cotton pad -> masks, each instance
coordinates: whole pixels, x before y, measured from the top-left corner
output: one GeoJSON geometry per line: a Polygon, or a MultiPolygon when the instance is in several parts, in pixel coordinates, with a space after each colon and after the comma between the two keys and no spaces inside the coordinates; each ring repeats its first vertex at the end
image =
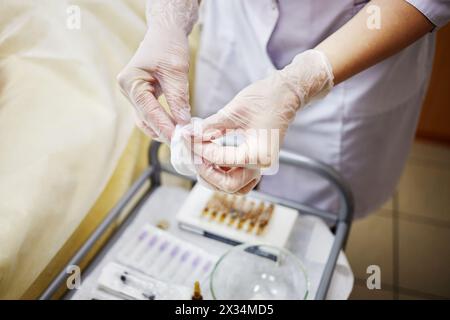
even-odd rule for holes
{"type": "MultiPolygon", "coordinates": [[[[186,138],[194,129],[194,132],[201,132],[203,119],[197,118],[192,118],[191,123],[185,126],[177,125],[175,128],[170,145],[171,153],[171,163],[174,169],[180,174],[188,176],[193,176],[197,175],[195,164],[201,164],[203,160],[192,152],[191,144],[191,140],[186,138]]],[[[210,142],[223,146],[238,146],[245,142],[245,136],[237,132],[233,132],[231,133],[213,140],[210,142]]],[[[275,174],[278,170],[278,161],[276,161],[269,167],[261,168],[261,175],[270,175],[275,174]]]]}
{"type": "Polygon", "coordinates": [[[188,176],[194,176],[198,173],[196,173],[192,152],[191,154],[190,142],[184,138],[184,135],[187,131],[186,126],[177,125],[175,128],[170,145],[171,153],[171,163],[174,169],[180,174],[188,176]]]}

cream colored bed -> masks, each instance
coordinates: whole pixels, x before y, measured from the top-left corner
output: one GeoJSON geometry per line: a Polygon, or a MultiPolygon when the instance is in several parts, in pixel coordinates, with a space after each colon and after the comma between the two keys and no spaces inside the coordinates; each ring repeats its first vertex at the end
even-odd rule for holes
{"type": "Polygon", "coordinates": [[[134,128],[133,111],[116,84],[115,76],[132,55],[145,31],[144,0],[88,0],[68,1],[60,0],[32,1],[3,0],[0,15],[0,299],[35,298],[93,230],[145,166],[148,140],[134,128]]]}

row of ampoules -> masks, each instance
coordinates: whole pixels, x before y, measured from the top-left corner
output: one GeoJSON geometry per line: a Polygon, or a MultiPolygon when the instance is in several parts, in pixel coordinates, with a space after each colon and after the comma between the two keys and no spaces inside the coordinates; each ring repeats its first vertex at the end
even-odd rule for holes
{"type": "Polygon", "coordinates": [[[244,230],[250,233],[255,232],[259,235],[263,233],[270,221],[272,217],[274,209],[274,205],[272,204],[267,205],[262,201],[257,204],[253,200],[247,199],[243,196],[230,195],[223,193],[215,192],[208,201],[202,212],[202,216],[208,217],[212,220],[234,227],[240,230],[244,230]]]}

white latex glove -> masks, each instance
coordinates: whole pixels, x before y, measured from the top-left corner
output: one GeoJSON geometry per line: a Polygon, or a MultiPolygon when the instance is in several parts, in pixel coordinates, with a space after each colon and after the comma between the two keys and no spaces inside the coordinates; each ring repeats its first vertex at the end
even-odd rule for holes
{"type": "Polygon", "coordinates": [[[255,169],[239,167],[234,167],[227,170],[215,165],[206,163],[197,167],[198,179],[202,184],[215,191],[220,191],[232,194],[243,195],[249,192],[260,182],[261,174],[259,169],[255,169]]]}
{"type": "Polygon", "coordinates": [[[171,164],[178,173],[189,176],[196,176],[200,183],[213,190],[222,190],[231,193],[244,194],[250,191],[258,182],[260,178],[260,169],[236,168],[222,168],[208,162],[196,155],[198,152],[194,152],[195,148],[202,146],[202,141],[192,141],[191,130],[195,127],[200,133],[201,131],[203,120],[198,118],[192,118],[190,126],[181,126],[177,125],[172,138],[170,147],[171,149],[171,164]],[[216,186],[213,182],[220,181],[220,185],[216,186]]]}
{"type": "MultiPolygon", "coordinates": [[[[204,142],[200,151],[195,152],[210,164],[207,169],[199,171],[200,176],[210,184],[224,191],[233,192],[228,186],[233,185],[233,189],[240,190],[248,180],[234,180],[234,176],[224,179],[223,175],[217,174],[216,166],[240,167],[240,177],[255,175],[245,171],[268,167],[278,160],[278,152],[288,127],[295,117],[297,111],[304,106],[313,98],[323,97],[333,86],[333,75],[330,63],[324,54],[316,50],[308,50],[296,56],[292,63],[280,71],[276,71],[266,78],[256,82],[243,89],[233,100],[217,113],[204,120],[202,136],[204,142]],[[225,134],[229,130],[238,130],[244,137],[245,142],[237,146],[221,146],[209,141],[225,134]],[[261,136],[261,132],[269,133],[261,136]]],[[[192,134],[199,139],[198,135],[192,134]]]]}
{"type": "Polygon", "coordinates": [[[198,0],[148,0],[146,13],[148,26],[148,30],[136,53],[128,64],[118,75],[118,82],[124,94],[128,97],[135,108],[137,119],[135,124],[151,137],[167,143],[169,142],[176,124],[187,124],[190,119],[189,92],[188,87],[189,55],[188,36],[198,16],[198,0]],[[171,115],[168,114],[157,100],[161,94],[164,94],[169,106],[171,115]]]}

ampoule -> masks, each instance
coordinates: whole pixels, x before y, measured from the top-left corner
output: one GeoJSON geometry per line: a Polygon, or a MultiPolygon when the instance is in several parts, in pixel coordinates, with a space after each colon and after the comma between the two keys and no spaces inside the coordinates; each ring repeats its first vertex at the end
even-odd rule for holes
{"type": "Polygon", "coordinates": [[[203,217],[204,216],[207,216],[211,211],[216,201],[217,193],[214,193],[210,198],[204,208],[202,212],[203,217]]]}
{"type": "Polygon", "coordinates": [[[220,194],[217,194],[216,200],[213,205],[213,209],[211,213],[211,218],[212,220],[216,218],[218,214],[219,210],[220,212],[222,208],[222,203],[224,195],[220,194]]]}
{"type": "Polygon", "coordinates": [[[212,219],[215,219],[219,217],[219,221],[220,219],[220,218],[225,211],[227,199],[227,195],[225,194],[221,194],[218,198],[216,209],[212,215],[212,219]]]}
{"type": "Polygon", "coordinates": [[[219,208],[219,194],[217,193],[215,193],[212,199],[208,213],[209,213],[209,217],[212,219],[217,215],[217,211],[219,208]]]}
{"type": "Polygon", "coordinates": [[[194,284],[194,289],[192,297],[192,300],[203,300],[203,296],[201,294],[200,284],[199,281],[196,281],[194,284]]]}
{"type": "Polygon", "coordinates": [[[230,212],[230,219],[228,225],[231,226],[234,224],[241,211],[245,204],[246,199],[244,198],[246,197],[240,197],[234,204],[231,211],[230,212]]]}
{"type": "Polygon", "coordinates": [[[247,208],[244,209],[241,213],[239,217],[239,219],[237,227],[238,229],[242,229],[242,228],[244,224],[249,218],[251,216],[252,212],[254,209],[255,203],[254,201],[250,201],[250,203],[247,208]]]}
{"type": "Polygon", "coordinates": [[[258,223],[258,227],[257,234],[260,235],[264,230],[267,226],[273,214],[274,208],[274,204],[270,204],[268,208],[266,208],[261,215],[258,223]]]}
{"type": "Polygon", "coordinates": [[[224,203],[224,209],[223,209],[219,219],[219,222],[223,223],[228,215],[229,215],[233,205],[236,197],[233,195],[229,196],[226,196],[226,200],[224,203]]]}
{"type": "Polygon", "coordinates": [[[252,232],[257,223],[259,218],[265,207],[265,206],[264,202],[261,201],[256,210],[254,210],[249,218],[249,224],[247,230],[247,232],[252,232]]]}

